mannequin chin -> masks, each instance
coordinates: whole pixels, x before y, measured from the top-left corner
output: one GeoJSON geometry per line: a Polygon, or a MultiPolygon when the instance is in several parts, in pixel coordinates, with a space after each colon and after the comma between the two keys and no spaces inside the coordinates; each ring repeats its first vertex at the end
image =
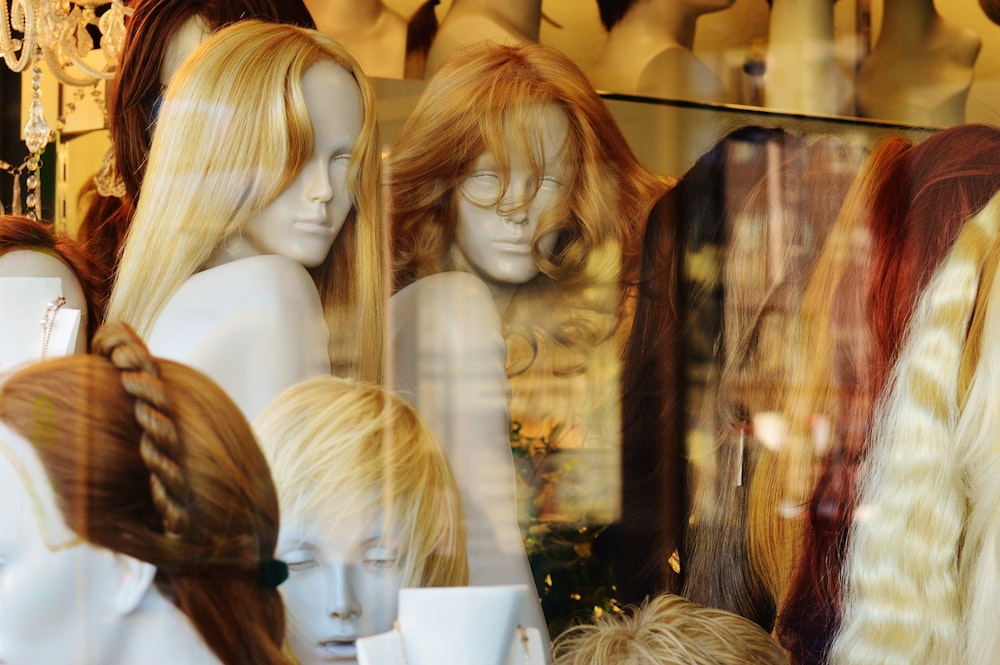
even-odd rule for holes
{"type": "Polygon", "coordinates": [[[84,542],[65,525],[43,467],[31,444],[0,421],[0,579],[3,589],[3,601],[0,605],[0,663],[7,665],[64,665],[71,662],[86,665],[128,665],[141,662],[152,665],[181,662],[210,665],[219,662],[209,651],[183,614],[160,594],[152,584],[157,569],[151,564],[84,542]]]}

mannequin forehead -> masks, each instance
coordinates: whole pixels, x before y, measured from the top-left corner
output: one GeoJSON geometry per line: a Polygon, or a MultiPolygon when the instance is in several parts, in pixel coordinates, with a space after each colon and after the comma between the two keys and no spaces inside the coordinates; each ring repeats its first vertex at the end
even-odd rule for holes
{"type": "MultiPolygon", "coordinates": [[[[570,123],[565,112],[557,104],[546,104],[533,108],[538,110],[527,118],[538,125],[533,138],[537,138],[537,144],[531,147],[540,150],[540,154],[533,155],[534,159],[542,158],[547,162],[562,158],[565,154],[570,135],[570,123]]],[[[506,120],[502,148],[511,164],[515,166],[523,166],[529,159],[528,155],[523,154],[525,143],[524,129],[519,118],[506,120]]],[[[478,160],[490,155],[491,147],[486,147],[479,156],[478,160]]],[[[474,163],[471,168],[477,168],[474,163]]]]}
{"type": "Polygon", "coordinates": [[[31,250],[14,250],[0,256],[0,277],[55,277],[60,279],[62,284],[62,293],[66,300],[66,306],[70,308],[80,310],[85,320],[87,313],[87,305],[83,290],[78,279],[72,270],[61,260],[44,252],[31,250]]]}

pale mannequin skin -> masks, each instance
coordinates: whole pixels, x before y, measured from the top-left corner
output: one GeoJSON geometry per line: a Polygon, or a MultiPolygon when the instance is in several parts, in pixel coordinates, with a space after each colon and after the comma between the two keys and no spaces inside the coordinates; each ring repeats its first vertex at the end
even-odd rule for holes
{"type": "MultiPolygon", "coordinates": [[[[46,253],[28,250],[16,250],[0,255],[0,277],[58,277],[62,284],[62,294],[66,299],[65,308],[79,310],[81,314],[80,326],[75,345],[75,353],[85,353],[88,337],[86,326],[88,308],[86,299],[77,277],[69,267],[60,260],[46,253]]],[[[40,318],[41,312],[32,314],[40,318]]]]}
{"type": "MultiPolygon", "coordinates": [[[[541,212],[561,194],[567,169],[561,158],[569,124],[562,111],[550,106],[543,117],[546,128],[543,143],[546,171],[537,195],[529,186],[527,160],[509,147],[511,175],[506,198],[497,206],[475,205],[476,198],[495,200],[498,183],[479,182],[489,176],[492,157],[482,154],[471,167],[467,178],[455,193],[458,218],[453,256],[464,271],[442,272],[416,281],[391,298],[393,348],[398,359],[396,387],[413,401],[440,440],[455,471],[466,512],[471,586],[522,584],[534,589],[517,519],[515,472],[510,445],[509,387],[506,371],[506,345],[502,336],[502,315],[516,287],[534,278],[540,272],[524,243],[533,237],[541,212]],[[512,210],[525,203],[525,210],[512,210]]],[[[523,604],[517,620],[523,625],[536,627],[547,636],[546,625],[533,593],[523,604]]],[[[540,250],[551,253],[558,236],[554,233],[539,239],[540,250]]]]}
{"type": "Polygon", "coordinates": [[[735,0],[638,0],[609,31],[607,40],[595,60],[586,71],[596,89],[631,94],[711,102],[724,101],[723,85],[717,75],[693,54],[696,22],[701,15],[729,8],[735,0]]]}
{"type": "Polygon", "coordinates": [[[859,114],[865,117],[936,127],[948,127],[965,123],[965,106],[973,76],[973,68],[982,44],[981,38],[972,31],[947,22],[937,13],[932,0],[885,0],[880,33],[869,56],[862,64],[857,75],[856,91],[859,114]]]}
{"type": "Polygon", "coordinates": [[[219,662],[184,614],[161,595],[152,583],[156,568],[149,563],[84,542],[65,525],[41,462],[31,444],[0,421],[0,589],[0,662],[4,665],[127,665],[171,665],[175,664],[214,665],[219,662]]]}
{"type": "MultiPolygon", "coordinates": [[[[286,607],[289,645],[301,665],[319,665],[333,662],[349,665],[356,663],[356,639],[390,631],[396,618],[398,593],[403,583],[402,570],[395,564],[405,556],[382,532],[383,516],[379,509],[351,510],[321,524],[293,515],[283,519],[277,551],[278,557],[289,565],[290,577],[279,589],[286,607]]],[[[339,501],[332,497],[331,505],[339,501]]]]}
{"type": "Polygon", "coordinates": [[[428,53],[424,78],[429,79],[452,53],[464,45],[488,40],[504,44],[515,44],[538,41],[542,15],[541,0],[507,0],[500,2],[493,0],[453,0],[446,16],[442,21],[428,53]]]}
{"type": "Polygon", "coordinates": [[[365,74],[370,77],[392,78],[403,79],[406,56],[407,30],[407,20],[380,0],[306,0],[305,4],[319,31],[341,43],[359,62],[365,74]]]}
{"type": "Polygon", "coordinates": [[[225,389],[250,420],[282,390],[308,377],[330,372],[327,348],[329,333],[315,284],[305,269],[323,263],[352,206],[347,186],[348,156],[359,135],[362,121],[362,103],[359,89],[347,70],[327,61],[313,65],[304,75],[302,87],[315,135],[314,153],[289,187],[250,221],[240,234],[224,242],[202,271],[194,275],[174,294],[158,316],[148,340],[149,349],[157,356],[184,362],[206,373],[225,389]],[[265,359],[259,349],[272,349],[265,359]]]}

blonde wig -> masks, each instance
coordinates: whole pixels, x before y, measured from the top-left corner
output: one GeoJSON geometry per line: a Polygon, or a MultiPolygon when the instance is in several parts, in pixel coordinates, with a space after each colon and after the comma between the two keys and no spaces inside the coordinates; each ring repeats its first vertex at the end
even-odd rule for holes
{"type": "Polygon", "coordinates": [[[284,519],[335,526],[347,510],[362,512],[367,508],[380,508],[386,522],[383,533],[397,533],[406,552],[402,564],[404,586],[460,586],[468,583],[465,527],[459,492],[445,453],[422,417],[403,399],[379,386],[353,380],[324,376],[306,380],[282,392],[253,422],[274,477],[284,519]]]}
{"type": "Polygon", "coordinates": [[[350,72],[362,93],[364,119],[360,136],[352,151],[349,177],[353,207],[325,262],[310,271],[321,297],[331,333],[330,350],[332,369],[373,380],[382,378],[386,245],[380,200],[380,149],[372,89],[354,59],[337,43],[313,30],[247,20],[220,30],[204,41],[177,73],[167,89],[135,215],[123,248],[107,317],[127,321],[145,336],[171,295],[231,237],[236,236],[255,213],[268,205],[292,182],[310,156],[314,134],[302,92],[303,74],[317,62],[332,62],[350,72]]]}
{"type": "Polygon", "coordinates": [[[831,662],[837,665],[857,664],[986,663],[995,659],[994,651],[980,652],[996,644],[995,626],[984,617],[963,616],[963,605],[992,607],[997,589],[996,558],[984,561],[981,551],[994,549],[996,504],[989,502],[995,480],[982,475],[996,469],[994,416],[997,372],[986,346],[981,361],[976,358],[978,339],[995,330],[993,297],[983,298],[983,288],[993,292],[991,270],[982,273],[1000,257],[1000,196],[995,196],[985,208],[965,224],[952,249],[925,290],[912,317],[906,341],[874,416],[868,463],[859,480],[860,501],[853,525],[844,579],[845,605],[842,628],[831,648],[831,662]]]}
{"type": "MultiPolygon", "coordinates": [[[[838,216],[816,259],[797,314],[798,340],[790,349],[790,370],[785,388],[786,400],[775,405],[787,424],[787,431],[779,448],[763,451],[751,488],[750,511],[750,551],[754,565],[761,573],[780,610],[788,589],[804,531],[801,520],[790,519],[786,511],[799,509],[805,505],[812,485],[815,458],[811,415],[830,413],[835,399],[832,377],[834,360],[830,312],[837,295],[845,290],[860,294],[861,290],[844,284],[858,277],[869,256],[869,235],[865,220],[855,212],[864,209],[884,171],[877,165],[885,163],[884,146],[865,162],[847,191],[838,216]]],[[[866,330],[859,320],[864,307],[859,294],[856,300],[842,307],[842,312],[855,320],[841,320],[837,330],[857,332],[866,330]]]]}
{"type": "Polygon", "coordinates": [[[696,604],[676,595],[665,594],[656,597],[639,607],[633,607],[623,615],[605,614],[593,625],[581,625],[569,629],[556,639],[554,646],[554,665],[747,665],[786,665],[786,660],[780,648],[764,630],[751,621],[729,612],[696,604]]]}

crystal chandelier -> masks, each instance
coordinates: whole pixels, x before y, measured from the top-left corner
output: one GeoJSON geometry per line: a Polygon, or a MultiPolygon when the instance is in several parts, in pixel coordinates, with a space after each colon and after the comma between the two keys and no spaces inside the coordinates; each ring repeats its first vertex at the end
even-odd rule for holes
{"type": "Polygon", "coordinates": [[[41,98],[42,60],[60,82],[72,86],[90,86],[113,77],[124,40],[126,15],[132,13],[120,0],[9,0],[0,1],[0,56],[13,72],[31,71],[32,97],[28,110],[28,119],[24,127],[24,139],[30,155],[18,166],[0,163],[15,179],[12,207],[15,214],[21,214],[20,195],[20,175],[28,172],[27,214],[37,218],[40,214],[40,184],[38,176],[41,154],[50,140],[52,131],[44,116],[41,98]],[[98,70],[84,60],[94,46],[89,26],[96,26],[100,33],[100,46],[106,64],[98,70]],[[107,8],[99,18],[99,8],[107,8]]]}

